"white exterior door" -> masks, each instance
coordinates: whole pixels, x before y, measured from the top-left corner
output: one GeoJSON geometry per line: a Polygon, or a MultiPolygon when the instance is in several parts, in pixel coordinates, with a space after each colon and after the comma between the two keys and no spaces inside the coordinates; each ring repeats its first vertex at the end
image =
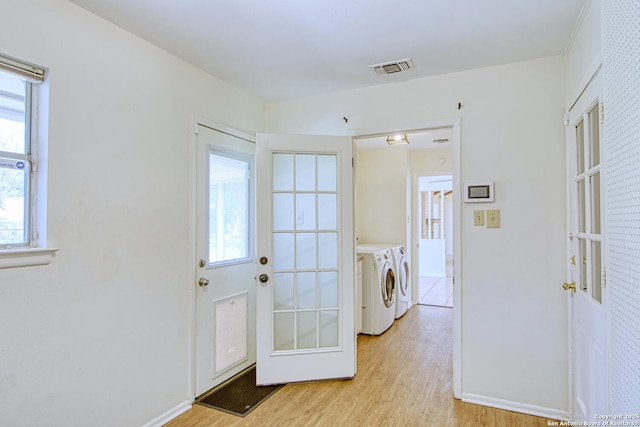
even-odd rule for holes
{"type": "Polygon", "coordinates": [[[255,363],[255,322],[254,203],[253,177],[255,145],[251,140],[252,136],[236,132],[240,136],[231,135],[232,130],[219,131],[202,125],[196,125],[196,228],[195,293],[195,396],[198,396],[255,363]]]}
{"type": "Polygon", "coordinates": [[[348,137],[257,134],[257,141],[257,282],[257,381],[259,385],[323,379],[354,377],[356,369],[356,338],[354,317],[355,285],[355,260],[352,163],[353,141],[348,137]]]}
{"type": "Polygon", "coordinates": [[[607,355],[605,319],[606,290],[603,278],[605,263],[604,245],[603,194],[602,145],[600,138],[600,108],[601,78],[599,72],[569,113],[567,162],[569,174],[570,218],[568,281],[563,287],[569,292],[571,363],[572,416],[575,421],[596,421],[595,414],[608,414],[607,399],[608,394],[607,355]]]}

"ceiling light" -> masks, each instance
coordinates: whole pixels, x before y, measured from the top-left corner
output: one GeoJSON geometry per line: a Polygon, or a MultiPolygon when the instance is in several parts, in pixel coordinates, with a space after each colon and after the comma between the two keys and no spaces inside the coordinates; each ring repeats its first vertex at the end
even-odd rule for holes
{"type": "Polygon", "coordinates": [[[409,142],[407,134],[398,134],[394,135],[391,135],[387,137],[387,143],[392,146],[399,145],[404,145],[409,144],[409,142]]]}

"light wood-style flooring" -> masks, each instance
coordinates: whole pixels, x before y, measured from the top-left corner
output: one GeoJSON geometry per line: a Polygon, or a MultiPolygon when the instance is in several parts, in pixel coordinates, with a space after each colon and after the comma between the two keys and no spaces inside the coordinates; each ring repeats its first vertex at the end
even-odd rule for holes
{"type": "Polygon", "coordinates": [[[448,255],[446,257],[446,277],[440,277],[420,276],[418,281],[419,299],[419,304],[438,306],[449,307],[453,307],[453,257],[448,255]]]}
{"type": "Polygon", "coordinates": [[[462,402],[453,398],[452,387],[452,310],[448,308],[415,305],[387,331],[383,335],[375,337],[359,335],[358,340],[358,371],[354,379],[289,384],[278,391],[243,419],[235,416],[197,405],[165,426],[169,427],[206,426],[391,426],[547,426],[547,419],[462,402]]]}

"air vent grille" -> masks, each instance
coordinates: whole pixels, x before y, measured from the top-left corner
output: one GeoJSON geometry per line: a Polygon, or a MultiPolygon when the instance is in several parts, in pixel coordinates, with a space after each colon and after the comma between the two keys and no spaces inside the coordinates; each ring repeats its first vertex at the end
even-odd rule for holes
{"type": "Polygon", "coordinates": [[[398,60],[380,64],[370,65],[369,68],[373,70],[376,75],[381,75],[397,73],[403,71],[415,68],[415,64],[413,63],[412,59],[408,58],[406,59],[398,60]]]}

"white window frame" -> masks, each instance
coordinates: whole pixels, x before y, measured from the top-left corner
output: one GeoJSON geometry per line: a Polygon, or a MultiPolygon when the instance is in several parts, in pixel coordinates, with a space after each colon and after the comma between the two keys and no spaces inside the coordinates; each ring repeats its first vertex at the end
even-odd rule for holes
{"type": "Polygon", "coordinates": [[[6,268],[32,266],[49,264],[58,248],[46,248],[46,220],[38,215],[45,212],[46,192],[46,176],[42,175],[39,170],[47,171],[40,163],[41,159],[38,155],[38,146],[41,123],[46,122],[38,115],[43,112],[39,103],[41,97],[40,86],[45,80],[45,72],[44,68],[9,57],[0,54],[0,71],[20,78],[27,82],[26,99],[26,108],[28,112],[25,122],[26,154],[0,152],[0,157],[24,161],[29,164],[29,181],[27,198],[25,220],[27,231],[26,242],[14,245],[3,244],[0,248],[0,269],[6,268]]]}
{"type": "MultiPolygon", "coordinates": [[[[247,230],[248,234],[246,243],[247,245],[247,256],[233,259],[208,262],[208,268],[218,268],[238,264],[253,262],[254,258],[254,222],[253,211],[255,203],[254,196],[254,156],[249,154],[227,149],[215,145],[209,146],[209,153],[207,157],[207,176],[209,176],[211,168],[210,159],[211,154],[230,159],[247,163],[248,167],[247,185],[248,197],[247,214],[248,212],[247,223],[247,230]]],[[[207,213],[207,234],[209,237],[209,223],[210,225],[209,213],[207,213]]],[[[207,259],[210,259],[209,247],[206,251],[207,259]]],[[[208,236],[207,241],[210,244],[208,236]]]]}

